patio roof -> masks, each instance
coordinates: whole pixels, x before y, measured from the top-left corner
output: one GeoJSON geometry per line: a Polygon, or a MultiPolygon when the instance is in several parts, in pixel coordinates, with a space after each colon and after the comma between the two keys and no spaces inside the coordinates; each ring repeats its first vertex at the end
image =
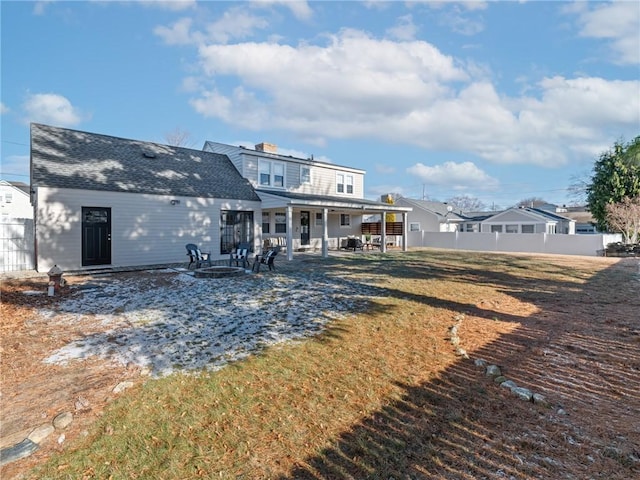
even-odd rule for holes
{"type": "Polygon", "coordinates": [[[331,196],[306,194],[282,191],[255,189],[262,201],[269,200],[269,203],[279,203],[276,208],[283,208],[288,206],[306,208],[327,208],[336,210],[357,211],[363,214],[398,213],[404,213],[412,211],[412,207],[403,207],[387,203],[358,198],[350,198],[331,196]]]}

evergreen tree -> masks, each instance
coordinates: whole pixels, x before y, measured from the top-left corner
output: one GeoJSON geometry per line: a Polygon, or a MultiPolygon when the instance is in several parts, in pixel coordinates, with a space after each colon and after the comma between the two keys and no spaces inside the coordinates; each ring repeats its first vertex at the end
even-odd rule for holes
{"type": "Polygon", "coordinates": [[[631,198],[640,196],[640,136],[637,136],[634,140],[626,144],[617,141],[612,149],[602,154],[594,166],[591,182],[587,187],[587,205],[597,223],[598,229],[606,232],[609,228],[607,221],[607,205],[619,203],[626,197],[631,198]]]}

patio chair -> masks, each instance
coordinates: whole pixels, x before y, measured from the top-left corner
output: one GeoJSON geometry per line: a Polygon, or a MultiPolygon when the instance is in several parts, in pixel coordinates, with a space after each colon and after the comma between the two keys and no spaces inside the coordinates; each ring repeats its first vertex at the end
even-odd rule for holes
{"type": "Polygon", "coordinates": [[[346,248],[349,249],[353,249],[354,253],[357,249],[364,250],[364,244],[361,239],[357,238],[348,238],[346,248]]]}
{"type": "Polygon", "coordinates": [[[194,244],[186,244],[187,255],[189,256],[190,260],[188,267],[188,269],[191,268],[191,264],[195,264],[195,268],[201,268],[202,265],[206,265],[211,266],[210,252],[203,252],[194,244]]]}
{"type": "Polygon", "coordinates": [[[262,255],[257,255],[253,266],[252,271],[260,272],[260,265],[267,265],[270,270],[275,270],[275,266],[274,261],[276,256],[277,256],[280,249],[281,248],[277,247],[269,250],[262,255]]]}
{"type": "Polygon", "coordinates": [[[237,248],[230,253],[229,266],[232,266],[233,262],[238,267],[242,263],[242,267],[246,269],[249,263],[249,259],[248,257],[250,249],[250,244],[246,243],[240,243],[237,248]]]}

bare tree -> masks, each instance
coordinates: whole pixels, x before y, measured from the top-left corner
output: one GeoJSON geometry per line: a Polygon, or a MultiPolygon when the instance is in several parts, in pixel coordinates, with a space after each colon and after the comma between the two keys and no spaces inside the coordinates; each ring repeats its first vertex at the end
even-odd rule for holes
{"type": "Polygon", "coordinates": [[[482,201],[477,198],[466,195],[460,195],[448,199],[446,203],[452,206],[456,210],[464,211],[468,212],[477,211],[481,211],[485,209],[486,205],[482,201]]]}
{"type": "Polygon", "coordinates": [[[609,228],[622,234],[626,243],[634,244],[639,242],[640,238],[640,196],[634,197],[624,197],[621,202],[609,204],[606,205],[606,220],[609,228]]]}
{"type": "Polygon", "coordinates": [[[587,190],[590,183],[590,177],[589,172],[585,172],[576,174],[571,177],[571,183],[567,189],[571,202],[571,206],[581,206],[586,204],[587,198],[587,190]]]}
{"type": "Polygon", "coordinates": [[[187,131],[177,127],[171,131],[164,134],[164,139],[167,144],[174,146],[191,148],[196,144],[191,138],[191,134],[187,131]]]}
{"type": "Polygon", "coordinates": [[[533,208],[538,207],[544,205],[548,203],[547,201],[539,197],[532,197],[530,198],[526,198],[519,201],[516,205],[516,207],[526,207],[533,208]]]}

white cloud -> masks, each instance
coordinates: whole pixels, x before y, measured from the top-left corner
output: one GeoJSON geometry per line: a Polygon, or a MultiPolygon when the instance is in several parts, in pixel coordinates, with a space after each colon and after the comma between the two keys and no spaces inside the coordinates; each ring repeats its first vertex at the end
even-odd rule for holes
{"type": "Polygon", "coordinates": [[[407,173],[419,178],[421,182],[430,185],[443,185],[456,190],[461,190],[471,187],[483,190],[491,190],[498,187],[499,181],[478,168],[474,163],[470,162],[455,163],[450,161],[437,166],[427,166],[421,163],[417,163],[411,167],[407,168],[407,173]]]}
{"type": "Polygon", "coordinates": [[[309,20],[313,15],[313,11],[306,0],[252,0],[252,4],[256,6],[262,6],[281,5],[287,7],[298,20],[309,20]]]}
{"type": "Polygon", "coordinates": [[[564,12],[578,14],[578,22],[581,27],[580,36],[604,39],[609,41],[608,45],[613,55],[612,61],[618,64],[633,65],[640,63],[640,8],[636,1],[617,1],[619,2],[589,4],[589,2],[579,3],[571,9],[566,9],[564,12]]]}
{"type": "Polygon", "coordinates": [[[454,32],[459,34],[468,36],[475,35],[484,30],[484,21],[477,12],[487,8],[487,2],[481,1],[458,2],[454,1],[446,1],[442,2],[428,2],[428,6],[432,9],[439,10],[438,17],[439,24],[448,27],[454,32]]]}
{"type": "Polygon", "coordinates": [[[191,18],[186,17],[178,20],[168,27],[166,26],[156,26],[153,31],[158,36],[162,38],[167,45],[181,45],[196,44],[203,40],[202,39],[201,35],[196,33],[191,33],[191,27],[193,22],[191,18]]]}
{"type": "Polygon", "coordinates": [[[194,19],[187,17],[181,18],[169,26],[160,25],[155,27],[153,31],[158,36],[168,45],[200,45],[208,42],[213,43],[226,43],[233,39],[240,39],[252,36],[256,30],[265,28],[269,25],[265,19],[251,14],[245,8],[237,7],[226,10],[220,18],[213,22],[204,25],[203,31],[193,29],[194,19]]]}
{"type": "MultiPolygon", "coordinates": [[[[385,121],[432,101],[447,90],[441,82],[466,80],[466,73],[456,65],[451,57],[443,55],[430,44],[420,41],[398,43],[385,40],[375,40],[361,32],[346,30],[330,37],[327,46],[302,44],[297,47],[285,45],[261,43],[249,43],[230,45],[211,45],[200,48],[201,67],[205,75],[218,78],[225,75],[240,77],[244,84],[243,90],[224,97],[237,108],[223,110],[234,116],[225,118],[244,127],[259,129],[269,125],[311,133],[334,136],[348,136],[368,131],[374,122],[385,121]],[[244,109],[250,90],[254,108],[263,112],[259,115],[266,123],[247,123],[244,109]]],[[[195,100],[200,112],[207,115],[223,118],[219,113],[219,101],[215,102],[215,109],[206,109],[204,105],[224,93],[217,91],[207,93],[203,98],[195,100]]],[[[257,110],[250,117],[255,121],[257,110]]]]}
{"type": "Polygon", "coordinates": [[[387,29],[387,35],[393,38],[406,41],[415,39],[416,34],[418,30],[417,26],[414,24],[413,20],[412,15],[405,15],[397,19],[396,25],[387,29]]]}
{"type": "Polygon", "coordinates": [[[424,41],[396,41],[374,38],[364,32],[346,29],[327,37],[324,44],[285,45],[272,42],[200,45],[198,82],[188,81],[200,92],[190,100],[193,108],[206,118],[218,118],[229,124],[250,130],[272,129],[286,131],[319,146],[332,138],[373,138],[442,151],[457,150],[477,155],[490,162],[506,164],[531,164],[556,168],[584,155],[586,145],[608,144],[628,132],[635,131],[640,120],[640,81],[617,81],[594,77],[567,78],[558,76],[543,79],[519,96],[511,97],[497,93],[490,71],[475,64],[460,62],[424,41]],[[227,79],[233,79],[234,87],[228,87],[227,79]],[[205,88],[206,83],[213,83],[216,88],[205,88]]]}
{"type": "Polygon", "coordinates": [[[41,1],[36,1],[34,4],[33,11],[34,15],[43,15],[45,12],[46,7],[54,0],[39,0],[41,1]]]}
{"type": "Polygon", "coordinates": [[[246,38],[254,34],[254,30],[263,29],[268,26],[268,22],[262,18],[251,14],[241,7],[226,10],[221,18],[207,26],[207,38],[209,41],[226,43],[230,38],[246,38]]]}
{"type": "Polygon", "coordinates": [[[71,103],[67,98],[61,95],[50,93],[29,94],[23,106],[26,116],[25,120],[28,122],[37,122],[65,127],[79,124],[83,119],[83,114],[75,107],[71,103]]]}
{"type": "Polygon", "coordinates": [[[140,3],[146,6],[158,8],[166,10],[175,11],[180,11],[195,8],[197,4],[195,0],[139,0],[140,3]]]}
{"type": "Polygon", "coordinates": [[[5,114],[9,112],[10,110],[4,103],[0,102],[0,114],[5,114]]]}

